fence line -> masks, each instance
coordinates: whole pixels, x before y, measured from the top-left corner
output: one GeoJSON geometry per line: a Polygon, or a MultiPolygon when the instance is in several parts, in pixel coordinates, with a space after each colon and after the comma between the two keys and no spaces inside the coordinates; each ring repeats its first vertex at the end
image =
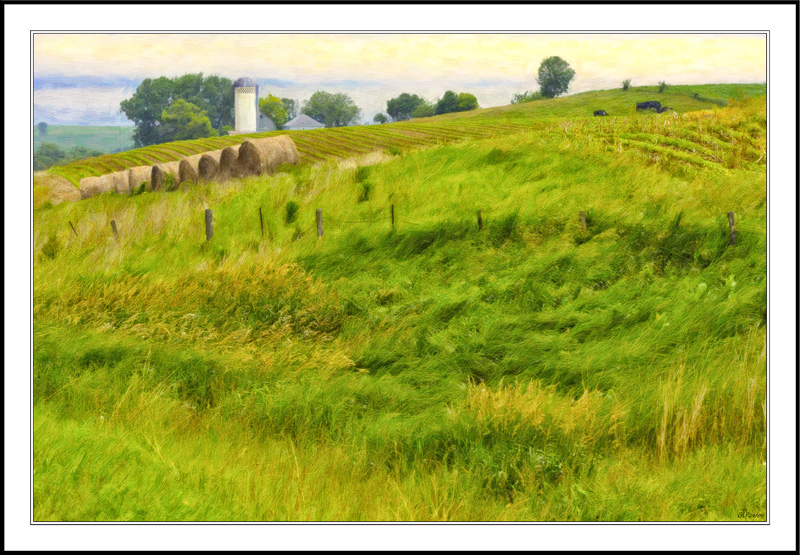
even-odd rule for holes
{"type": "MultiPolygon", "coordinates": [[[[349,220],[327,217],[323,219],[323,212],[321,208],[316,209],[316,222],[305,228],[298,228],[294,240],[298,240],[307,235],[311,235],[316,228],[318,238],[324,237],[323,224],[335,229],[351,225],[387,223],[393,231],[398,223],[413,226],[424,226],[435,225],[435,222],[420,222],[404,216],[399,216],[392,205],[388,216],[376,218],[357,220],[349,220]]],[[[734,212],[727,212],[726,216],[729,229],[729,246],[734,246],[737,240],[738,232],[735,223],[734,212]]],[[[205,209],[204,218],[206,241],[210,241],[213,237],[214,233],[213,210],[205,209]]],[[[587,221],[587,212],[582,210],[578,215],[577,221],[580,229],[587,230],[591,222],[587,221]]],[[[483,218],[483,210],[477,210],[477,230],[482,231],[486,224],[483,218]]],[[[262,208],[258,207],[261,238],[265,238],[265,232],[262,208]]],[[[113,236],[116,240],[120,239],[119,233],[115,220],[109,220],[113,236]]],[[[69,226],[77,239],[78,233],[72,222],[68,221],[69,226]]]]}

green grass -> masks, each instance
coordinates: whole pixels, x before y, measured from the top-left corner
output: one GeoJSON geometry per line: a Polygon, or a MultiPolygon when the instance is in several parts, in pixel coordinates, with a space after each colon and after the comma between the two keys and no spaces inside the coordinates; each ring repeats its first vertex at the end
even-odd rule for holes
{"type": "Polygon", "coordinates": [[[369,151],[396,149],[406,150],[459,141],[500,136],[529,131],[532,127],[542,130],[547,130],[567,118],[573,121],[591,121],[594,109],[605,109],[614,119],[623,118],[638,121],[652,114],[637,114],[635,104],[643,100],[652,100],[657,95],[662,104],[671,106],[679,114],[718,107],[727,104],[726,94],[743,101],[765,92],[765,85],[740,85],[676,86],[658,94],[655,87],[633,87],[629,90],[594,91],[555,99],[412,120],[393,124],[290,132],[280,131],[262,134],[242,135],[166,143],[129,151],[125,155],[109,155],[52,168],[49,172],[64,177],[78,187],[81,178],[110,172],[110,167],[124,168],[139,165],[132,160],[143,156],[160,158],[167,161],[239,143],[249,137],[264,137],[287,133],[296,141],[303,164],[352,157],[369,151]],[[694,98],[694,92],[701,96],[694,98]]]}
{"type": "MultiPolygon", "coordinates": [[[[363,141],[372,128],[306,132],[298,142],[331,163],[305,164],[268,176],[129,197],[111,194],[36,210],[34,233],[34,520],[421,520],[736,521],[742,509],[766,514],[766,172],[754,153],[764,144],[764,101],[675,117],[641,115],[625,119],[578,118],[539,122],[509,134],[470,126],[472,140],[433,142],[456,130],[458,122],[418,125],[425,149],[405,142],[401,153],[369,167],[337,163],[349,135],[363,141]],[[203,209],[214,209],[215,238],[204,241],[203,209]],[[736,212],[738,244],[728,245],[727,211],[736,212]],[[316,238],[315,209],[323,209],[324,237],[316,238]],[[284,222],[289,200],[299,205],[296,222],[284,222]],[[121,240],[111,237],[109,220],[116,220],[121,240]],[[483,230],[476,226],[476,210],[482,210],[483,230]],[[688,141],[705,149],[692,154],[688,141]]],[[[376,138],[415,128],[413,123],[374,127],[376,138]]],[[[500,110],[493,126],[518,118],[500,110]]]]}
{"type": "Polygon", "coordinates": [[[48,125],[46,135],[41,135],[37,126],[33,130],[34,149],[38,149],[42,142],[54,143],[64,148],[79,146],[98,151],[108,153],[120,148],[127,149],[133,148],[133,135],[134,127],[104,126],[78,126],[48,125]]]}

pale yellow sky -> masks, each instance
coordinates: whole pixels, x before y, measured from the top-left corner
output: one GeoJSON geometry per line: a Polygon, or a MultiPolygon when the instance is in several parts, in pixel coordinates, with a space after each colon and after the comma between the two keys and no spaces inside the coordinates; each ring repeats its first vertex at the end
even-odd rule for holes
{"type": "Polygon", "coordinates": [[[467,73],[471,76],[489,79],[528,76],[535,72],[541,59],[550,55],[558,55],[567,60],[585,78],[600,77],[611,72],[657,78],[667,72],[684,71],[689,75],[701,73],[723,79],[731,72],[757,80],[766,78],[766,42],[763,35],[655,35],[451,34],[381,35],[371,34],[199,35],[195,34],[149,35],[36,35],[34,43],[35,73],[96,75],[121,73],[138,76],[195,71],[232,75],[251,74],[263,77],[296,78],[301,76],[340,77],[354,80],[408,77],[414,79],[467,73]]]}
{"type": "MultiPolygon", "coordinates": [[[[234,78],[247,75],[262,83],[261,92],[303,100],[319,89],[350,94],[363,111],[366,119],[384,108],[386,101],[401,92],[412,92],[433,100],[448,89],[472,92],[483,107],[508,104],[514,93],[538,89],[535,79],[540,60],[553,55],[561,56],[577,71],[568,93],[619,87],[622,80],[630,77],[635,85],[655,84],[663,79],[672,84],[766,82],[766,40],[764,35],[570,34],[102,34],[37,34],[34,38],[34,74],[39,83],[34,97],[42,110],[48,102],[67,104],[79,112],[76,100],[89,81],[78,78],[72,86],[77,89],[67,95],[47,77],[62,76],[60,86],[71,77],[92,77],[90,86],[102,88],[108,80],[106,93],[92,90],[93,102],[115,106],[135,90],[118,85],[119,81],[198,72],[234,78]]],[[[51,113],[59,113],[53,103],[51,113]]]]}

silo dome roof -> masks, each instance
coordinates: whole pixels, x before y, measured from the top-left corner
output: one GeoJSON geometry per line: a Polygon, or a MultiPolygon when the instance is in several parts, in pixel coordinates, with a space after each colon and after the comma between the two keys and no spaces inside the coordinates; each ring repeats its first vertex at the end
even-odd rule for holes
{"type": "Polygon", "coordinates": [[[234,88],[245,87],[255,87],[256,83],[251,79],[247,77],[239,77],[234,83],[234,88]]]}

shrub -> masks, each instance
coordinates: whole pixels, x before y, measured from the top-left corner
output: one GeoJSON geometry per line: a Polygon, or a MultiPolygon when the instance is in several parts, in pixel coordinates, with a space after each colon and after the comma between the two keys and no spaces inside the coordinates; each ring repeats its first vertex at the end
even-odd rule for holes
{"type": "Polygon", "coordinates": [[[286,224],[290,224],[296,220],[299,209],[299,205],[291,200],[286,203],[285,208],[285,220],[286,224]]]}
{"type": "Polygon", "coordinates": [[[356,183],[360,183],[365,181],[368,177],[371,170],[371,166],[361,166],[356,169],[355,175],[355,179],[356,183]]]}
{"type": "Polygon", "coordinates": [[[47,240],[43,246],[41,252],[42,255],[50,259],[54,259],[60,249],[60,244],[57,237],[55,232],[53,230],[49,235],[47,240]]]}
{"type": "Polygon", "coordinates": [[[511,100],[511,104],[517,104],[530,102],[545,99],[541,92],[537,91],[525,91],[527,92],[515,94],[511,100]]]}
{"type": "Polygon", "coordinates": [[[658,91],[659,93],[663,93],[669,85],[664,81],[660,81],[658,87],[659,85],[658,91]]]}
{"type": "Polygon", "coordinates": [[[177,189],[177,184],[172,174],[168,173],[164,175],[163,184],[163,189],[168,192],[173,191],[177,189]]]}
{"type": "Polygon", "coordinates": [[[622,85],[622,90],[625,91],[629,90],[631,84],[631,80],[630,78],[628,79],[623,80],[622,85]]]}
{"type": "Polygon", "coordinates": [[[371,184],[368,182],[362,182],[358,198],[358,203],[364,202],[369,200],[372,188],[371,184]]]}
{"type": "Polygon", "coordinates": [[[145,192],[146,188],[146,182],[141,182],[139,186],[131,189],[130,194],[132,196],[136,196],[141,194],[145,192]]]}
{"type": "Polygon", "coordinates": [[[402,153],[401,152],[400,148],[396,146],[389,146],[388,149],[388,153],[394,156],[398,156],[402,153]]]}

